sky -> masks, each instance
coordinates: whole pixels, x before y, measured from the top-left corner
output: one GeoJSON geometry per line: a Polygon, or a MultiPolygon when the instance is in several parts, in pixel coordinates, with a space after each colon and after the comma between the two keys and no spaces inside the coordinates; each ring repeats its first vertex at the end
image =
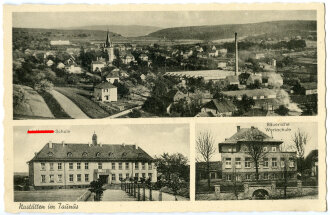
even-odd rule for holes
{"type": "Polygon", "coordinates": [[[290,128],[292,131],[278,132],[273,132],[272,134],[274,139],[278,140],[282,140],[285,148],[292,146],[293,142],[292,141],[292,137],[299,128],[302,131],[307,133],[309,137],[309,141],[306,145],[305,152],[305,157],[312,149],[318,149],[318,140],[317,123],[304,123],[302,127],[302,123],[291,123],[287,126],[283,126],[277,127],[273,126],[269,126],[265,123],[231,123],[213,124],[196,124],[196,137],[202,132],[209,131],[213,136],[216,149],[216,154],[212,157],[211,161],[219,161],[221,158],[220,153],[218,153],[218,143],[223,142],[225,138],[229,138],[237,132],[237,126],[240,126],[242,128],[248,128],[252,126],[256,127],[260,130],[264,132],[271,137],[271,133],[266,131],[266,128],[290,128]]]}
{"type": "Polygon", "coordinates": [[[316,11],[311,10],[299,11],[290,10],[264,11],[257,11],[168,11],[164,12],[160,11],[135,11],[87,12],[19,12],[13,13],[13,27],[40,28],[59,28],[74,27],[96,25],[138,25],[153,26],[162,28],[188,26],[205,25],[230,24],[255,23],[267,21],[286,20],[316,20],[316,11]]]}
{"type": "Polygon", "coordinates": [[[98,142],[104,144],[136,144],[148,153],[152,157],[161,155],[165,152],[171,153],[181,153],[189,158],[189,124],[169,124],[153,125],[154,124],[145,125],[141,124],[137,125],[97,125],[93,126],[89,125],[69,126],[33,126],[35,127],[18,126],[14,127],[14,172],[28,172],[28,165],[25,163],[33,158],[35,152],[39,152],[45,144],[51,141],[54,143],[60,143],[63,141],[66,143],[85,143],[92,142],[92,137],[94,130],[98,137],[98,142]],[[27,134],[28,129],[33,130],[61,129],[63,130],[68,129],[71,133],[53,134],[27,134]]]}

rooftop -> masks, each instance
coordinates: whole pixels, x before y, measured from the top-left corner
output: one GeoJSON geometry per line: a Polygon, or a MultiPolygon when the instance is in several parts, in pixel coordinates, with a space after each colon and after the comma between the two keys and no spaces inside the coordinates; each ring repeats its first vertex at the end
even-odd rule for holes
{"type": "Polygon", "coordinates": [[[232,76],[236,74],[235,73],[234,71],[220,70],[201,70],[197,71],[186,71],[170,72],[166,72],[165,75],[172,76],[184,77],[197,78],[203,78],[206,80],[217,80],[224,79],[228,76],[232,76]]]}
{"type": "Polygon", "coordinates": [[[116,88],[118,88],[109,82],[104,82],[102,83],[101,83],[95,86],[95,88],[101,89],[116,88]]]}

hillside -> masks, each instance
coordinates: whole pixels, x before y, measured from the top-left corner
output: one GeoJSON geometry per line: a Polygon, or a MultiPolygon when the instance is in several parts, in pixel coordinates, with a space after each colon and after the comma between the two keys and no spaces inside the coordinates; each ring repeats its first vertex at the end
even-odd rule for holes
{"type": "Polygon", "coordinates": [[[303,36],[311,34],[315,34],[317,25],[316,21],[274,21],[272,22],[267,22],[247,24],[214,25],[204,26],[194,26],[184,27],[168,28],[157,31],[149,34],[148,36],[161,38],[172,39],[186,39],[209,40],[214,40],[232,38],[236,31],[240,37],[268,34],[266,35],[283,36],[294,36],[298,35],[303,36]]]}
{"type": "MultiPolygon", "coordinates": [[[[152,26],[134,25],[95,25],[93,26],[86,26],[76,27],[70,28],[72,30],[89,30],[96,31],[94,30],[101,31],[107,31],[107,29],[112,32],[119,34],[125,37],[133,37],[144,36],[156,31],[160,30],[162,28],[152,26]]],[[[66,30],[69,30],[67,27],[66,30]]]]}

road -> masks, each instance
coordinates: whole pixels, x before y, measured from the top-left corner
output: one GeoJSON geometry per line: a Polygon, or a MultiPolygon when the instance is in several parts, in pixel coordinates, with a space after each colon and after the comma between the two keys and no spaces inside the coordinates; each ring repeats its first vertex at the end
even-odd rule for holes
{"type": "Polygon", "coordinates": [[[106,118],[110,119],[117,118],[124,115],[129,114],[131,112],[132,112],[133,109],[141,109],[142,106],[139,106],[129,109],[123,111],[116,114],[114,114],[110,116],[105,118],[106,120],[106,118]]]}
{"type": "Polygon", "coordinates": [[[102,197],[102,201],[136,201],[136,199],[135,198],[128,195],[125,191],[121,190],[120,190],[109,189],[105,190],[102,197]]]}
{"type": "Polygon", "coordinates": [[[78,119],[89,119],[89,117],[75,104],[72,101],[62,94],[55,90],[53,90],[50,92],[53,96],[58,102],[63,109],[71,118],[78,119]]]}

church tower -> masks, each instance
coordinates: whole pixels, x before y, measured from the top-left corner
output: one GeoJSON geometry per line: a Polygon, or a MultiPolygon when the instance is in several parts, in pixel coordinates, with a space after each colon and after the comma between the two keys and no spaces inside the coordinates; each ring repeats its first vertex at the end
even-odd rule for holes
{"type": "Polygon", "coordinates": [[[95,131],[92,137],[92,143],[95,147],[97,144],[97,135],[95,133],[95,131]]]}
{"type": "Polygon", "coordinates": [[[104,45],[104,49],[108,54],[109,59],[109,63],[112,63],[114,59],[114,50],[112,42],[110,39],[109,31],[107,31],[107,35],[106,40],[104,45]]]}

